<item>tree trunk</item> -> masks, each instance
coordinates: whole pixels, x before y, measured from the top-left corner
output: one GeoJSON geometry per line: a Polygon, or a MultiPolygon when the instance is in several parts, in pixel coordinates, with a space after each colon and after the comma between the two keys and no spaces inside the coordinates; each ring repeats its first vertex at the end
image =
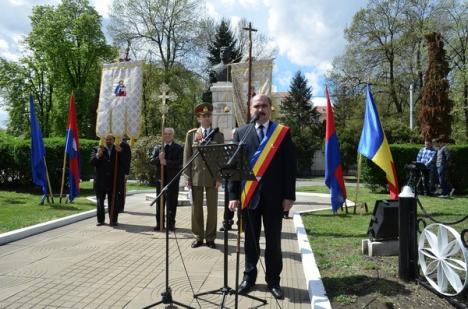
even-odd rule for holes
{"type": "Polygon", "coordinates": [[[465,136],[467,136],[468,138],[468,82],[466,78],[464,80],[463,103],[465,119],[465,136]]]}

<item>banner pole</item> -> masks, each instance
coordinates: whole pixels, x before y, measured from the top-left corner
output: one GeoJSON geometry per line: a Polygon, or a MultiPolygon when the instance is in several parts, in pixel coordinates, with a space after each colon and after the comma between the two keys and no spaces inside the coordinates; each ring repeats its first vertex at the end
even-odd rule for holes
{"type": "Polygon", "coordinates": [[[59,203],[61,204],[63,193],[65,177],[66,161],[66,148],[64,151],[64,155],[62,171],[61,189],[60,192],[59,203]]]}
{"type": "Polygon", "coordinates": [[[48,171],[47,165],[46,161],[45,156],[43,158],[46,171],[46,176],[48,184],[49,190],[49,195],[51,199],[53,205],[53,203],[54,203],[52,190],[49,176],[48,171]]]}
{"type": "Polygon", "coordinates": [[[356,210],[358,203],[358,194],[360,185],[361,167],[362,156],[361,153],[358,152],[357,163],[357,179],[355,195],[355,205],[353,213],[356,214],[356,210]]]}

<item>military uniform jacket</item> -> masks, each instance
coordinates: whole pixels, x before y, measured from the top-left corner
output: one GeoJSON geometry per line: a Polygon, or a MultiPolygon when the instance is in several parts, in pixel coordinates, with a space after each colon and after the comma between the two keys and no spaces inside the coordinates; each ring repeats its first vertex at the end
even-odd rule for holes
{"type": "MultiPolygon", "coordinates": [[[[193,186],[197,186],[214,187],[216,183],[216,180],[221,180],[219,175],[213,175],[216,177],[212,177],[202,157],[199,154],[196,159],[190,164],[184,172],[186,176],[188,181],[191,181],[193,186]]],[[[186,136],[184,150],[184,166],[191,158],[194,153],[199,151],[193,147],[197,145],[201,142],[202,132],[201,126],[200,128],[196,128],[189,131],[186,136]]],[[[224,136],[220,131],[214,134],[211,144],[224,144],[224,136]]],[[[209,133],[212,129],[211,127],[209,133]]]]}

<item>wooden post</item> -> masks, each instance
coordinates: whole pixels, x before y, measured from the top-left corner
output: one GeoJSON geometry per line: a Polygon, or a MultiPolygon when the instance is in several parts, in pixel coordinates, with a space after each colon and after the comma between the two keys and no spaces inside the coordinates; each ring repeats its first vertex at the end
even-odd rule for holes
{"type": "Polygon", "coordinates": [[[246,123],[249,123],[251,118],[250,111],[250,102],[252,94],[252,42],[252,31],[257,31],[256,29],[252,28],[252,25],[250,21],[248,27],[244,27],[243,30],[247,30],[249,33],[249,55],[248,62],[249,66],[248,73],[248,80],[247,111],[247,119],[246,123]]]}
{"type": "Polygon", "coordinates": [[[61,186],[60,192],[59,203],[61,204],[62,197],[63,193],[65,177],[66,161],[66,150],[65,148],[64,155],[62,171],[62,175],[61,186]]]}
{"type": "MultiPolygon", "coordinates": [[[[159,97],[162,101],[162,104],[160,109],[162,117],[161,128],[161,143],[160,154],[162,150],[164,153],[164,135],[165,121],[165,117],[168,111],[167,100],[171,100],[173,101],[177,99],[177,94],[170,92],[170,88],[167,84],[163,83],[160,88],[161,94],[159,97]]],[[[164,195],[163,193],[160,197],[160,212],[159,225],[162,231],[163,230],[164,224],[164,209],[165,204],[164,195]]],[[[164,167],[160,161],[160,189],[162,190],[164,186],[165,182],[164,167]]]]}

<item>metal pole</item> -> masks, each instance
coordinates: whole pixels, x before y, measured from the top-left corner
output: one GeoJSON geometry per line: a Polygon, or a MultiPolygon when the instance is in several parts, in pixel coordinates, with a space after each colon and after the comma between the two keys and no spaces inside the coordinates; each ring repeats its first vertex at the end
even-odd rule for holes
{"type": "Polygon", "coordinates": [[[414,83],[410,84],[410,113],[409,126],[412,131],[414,127],[413,124],[413,84],[414,83]]]}
{"type": "Polygon", "coordinates": [[[409,186],[405,186],[399,196],[399,276],[402,280],[409,281],[415,281],[416,277],[417,263],[417,225],[416,221],[417,217],[417,207],[415,195],[409,186]]]}

